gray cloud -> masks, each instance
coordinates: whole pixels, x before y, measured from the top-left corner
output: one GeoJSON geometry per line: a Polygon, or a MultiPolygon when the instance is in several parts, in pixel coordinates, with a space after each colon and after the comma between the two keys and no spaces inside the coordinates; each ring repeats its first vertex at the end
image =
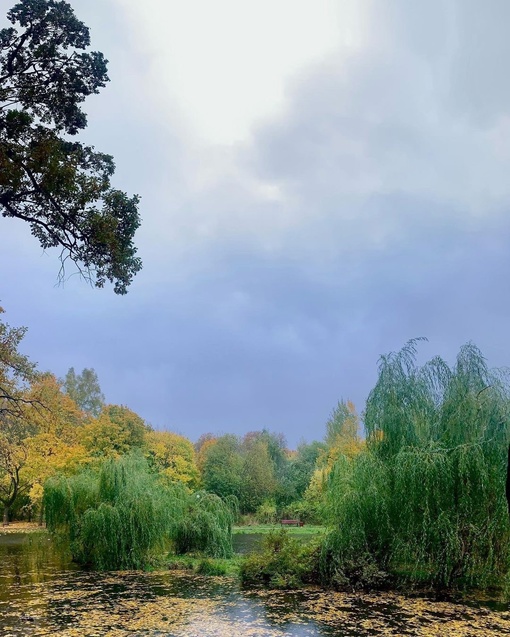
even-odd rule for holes
{"type": "Polygon", "coordinates": [[[126,298],[90,289],[73,276],[63,288],[54,287],[58,266],[55,254],[43,255],[20,221],[1,220],[0,267],[3,274],[0,296],[11,323],[30,326],[24,350],[60,376],[70,367],[95,367],[109,401],[128,404],[157,427],[168,427],[195,438],[205,431],[244,431],[264,427],[285,432],[290,442],[321,437],[328,414],[339,398],[352,398],[360,409],[376,378],[378,355],[398,348],[409,338],[426,335],[431,341],[420,348],[423,359],[439,353],[451,361],[462,343],[473,339],[495,366],[510,362],[507,339],[510,220],[510,126],[505,64],[510,53],[504,30],[505,2],[432,2],[424,4],[401,2],[366,3],[367,19],[364,48],[346,55],[333,55],[296,76],[289,86],[286,114],[257,126],[252,143],[194,156],[171,111],[167,119],[140,87],[152,54],[141,52],[110,3],[96,2],[76,2],[76,9],[91,26],[97,48],[106,50],[112,62],[112,86],[91,103],[87,139],[117,157],[119,186],[142,194],[144,224],[138,240],[145,267],[126,298]],[[199,164],[212,172],[211,181],[197,187],[194,172],[199,164]],[[263,185],[275,188],[276,195],[266,196],[263,185]]]}

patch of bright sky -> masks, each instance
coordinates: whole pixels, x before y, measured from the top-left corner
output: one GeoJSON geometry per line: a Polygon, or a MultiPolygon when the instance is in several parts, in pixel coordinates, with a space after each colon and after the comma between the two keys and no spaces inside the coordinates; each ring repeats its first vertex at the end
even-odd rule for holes
{"type": "Polygon", "coordinates": [[[157,85],[162,105],[177,113],[187,131],[200,144],[232,144],[249,140],[251,128],[255,122],[282,113],[285,107],[285,88],[287,81],[308,65],[343,47],[360,46],[363,20],[358,0],[143,0],[115,0],[139,37],[144,38],[144,48],[152,53],[151,86],[157,85]]]}

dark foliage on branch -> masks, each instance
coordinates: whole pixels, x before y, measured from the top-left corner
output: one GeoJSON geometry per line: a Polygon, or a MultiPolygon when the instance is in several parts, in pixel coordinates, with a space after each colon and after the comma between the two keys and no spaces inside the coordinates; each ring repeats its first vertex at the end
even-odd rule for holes
{"type": "Polygon", "coordinates": [[[90,44],[89,29],[76,18],[70,5],[66,1],[50,0],[22,0],[8,12],[7,17],[14,26],[0,30],[0,207],[3,216],[19,218],[29,223],[33,234],[44,248],[60,247],[60,278],[64,280],[67,261],[74,262],[81,274],[101,288],[108,281],[112,282],[116,293],[125,294],[133,277],[141,268],[141,260],[137,257],[133,239],[140,222],[138,210],[139,198],[111,188],[110,180],[115,170],[113,158],[71,138],[88,124],[80,105],[88,95],[95,93],[108,81],[106,61],[100,52],[83,52],[90,44]]]}

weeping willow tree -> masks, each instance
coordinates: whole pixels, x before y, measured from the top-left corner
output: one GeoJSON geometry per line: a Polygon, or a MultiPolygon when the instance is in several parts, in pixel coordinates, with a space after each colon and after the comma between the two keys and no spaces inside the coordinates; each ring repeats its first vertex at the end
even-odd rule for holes
{"type": "Polygon", "coordinates": [[[176,523],[185,515],[186,493],[181,485],[163,486],[156,474],[151,473],[144,458],[135,455],[105,461],[99,472],[88,471],[68,478],[59,477],[49,480],[46,485],[44,498],[48,528],[52,532],[58,533],[69,541],[71,552],[74,560],[98,569],[121,569],[142,568],[146,565],[152,551],[162,549],[171,536],[176,523]]]}
{"type": "Polygon", "coordinates": [[[211,557],[226,558],[231,557],[233,553],[232,540],[232,526],[238,514],[239,505],[236,496],[229,496],[223,499],[216,495],[203,491],[188,495],[185,515],[178,520],[174,526],[173,537],[177,554],[181,554],[189,552],[200,552],[211,557]]]}
{"type": "Polygon", "coordinates": [[[452,369],[439,356],[421,367],[416,364],[417,340],[412,340],[400,351],[381,358],[378,380],[368,399],[364,421],[367,435],[367,449],[354,459],[340,458],[331,473],[328,495],[329,518],[335,529],[324,542],[322,572],[328,580],[347,580],[355,570],[359,577],[387,572],[411,582],[429,582],[441,587],[454,585],[483,586],[502,581],[508,574],[510,563],[510,538],[505,492],[509,422],[508,378],[505,372],[489,369],[480,351],[472,344],[463,345],[452,369]]]}

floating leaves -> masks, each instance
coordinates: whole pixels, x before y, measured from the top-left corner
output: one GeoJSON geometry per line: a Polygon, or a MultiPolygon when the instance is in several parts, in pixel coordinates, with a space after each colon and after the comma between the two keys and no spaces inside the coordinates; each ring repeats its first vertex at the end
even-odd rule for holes
{"type": "Polygon", "coordinates": [[[105,572],[83,571],[71,566],[44,534],[0,536],[0,636],[5,637],[215,637],[377,637],[499,637],[510,636],[510,605],[501,605],[495,610],[476,602],[452,603],[402,595],[389,592],[373,594],[327,591],[314,587],[298,590],[243,589],[236,578],[202,576],[186,571],[143,572],[139,571],[105,572]]]}
{"type": "Polygon", "coordinates": [[[497,612],[486,608],[408,597],[392,593],[376,594],[350,594],[324,591],[313,588],[299,591],[241,590],[236,580],[223,577],[202,577],[185,573],[167,572],[148,573],[130,572],[100,574],[76,571],[61,573],[57,576],[37,584],[13,585],[0,592],[0,633],[6,637],[125,637],[130,636],[149,637],[267,637],[291,635],[295,637],[344,636],[385,636],[440,637],[444,635],[459,637],[499,637],[510,634],[510,611],[497,612]]]}

